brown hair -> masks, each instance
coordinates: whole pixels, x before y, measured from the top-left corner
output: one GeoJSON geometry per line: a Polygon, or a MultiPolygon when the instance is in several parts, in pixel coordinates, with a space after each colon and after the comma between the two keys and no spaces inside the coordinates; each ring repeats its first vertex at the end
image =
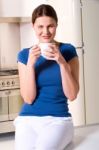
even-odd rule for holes
{"type": "Polygon", "coordinates": [[[36,19],[39,17],[46,16],[52,17],[56,22],[57,24],[58,20],[56,12],[52,6],[46,4],[42,4],[40,5],[34,9],[33,13],[32,14],[32,23],[34,24],[36,19]]]}

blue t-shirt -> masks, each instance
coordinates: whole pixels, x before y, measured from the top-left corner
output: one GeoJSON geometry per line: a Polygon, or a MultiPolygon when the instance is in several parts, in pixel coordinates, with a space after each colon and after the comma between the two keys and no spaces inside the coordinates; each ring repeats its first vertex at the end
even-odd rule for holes
{"type": "MultiPolygon", "coordinates": [[[[25,104],[23,104],[20,112],[19,115],[24,116],[48,116],[67,117],[71,116],[70,112],[69,114],[68,104],[68,100],[63,91],[61,77],[59,65],[53,60],[48,60],[46,59],[42,56],[40,56],[37,61],[35,65],[36,82],[37,90],[37,95],[35,99],[32,104],[23,103],[25,104]]],[[[70,44],[62,43],[60,43],[59,47],[60,51],[67,62],[73,58],[77,56],[77,54],[74,46],[70,44]]],[[[26,65],[27,64],[29,51],[30,48],[25,48],[18,53],[18,61],[26,65]]]]}

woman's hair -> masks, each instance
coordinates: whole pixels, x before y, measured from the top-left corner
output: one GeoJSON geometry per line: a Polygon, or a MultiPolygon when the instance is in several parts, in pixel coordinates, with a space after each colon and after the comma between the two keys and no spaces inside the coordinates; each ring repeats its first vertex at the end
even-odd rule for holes
{"type": "Polygon", "coordinates": [[[52,17],[56,22],[57,24],[58,20],[56,12],[52,6],[46,4],[42,4],[40,5],[34,9],[33,13],[32,14],[32,23],[34,24],[36,19],[39,17],[45,16],[52,17]]]}

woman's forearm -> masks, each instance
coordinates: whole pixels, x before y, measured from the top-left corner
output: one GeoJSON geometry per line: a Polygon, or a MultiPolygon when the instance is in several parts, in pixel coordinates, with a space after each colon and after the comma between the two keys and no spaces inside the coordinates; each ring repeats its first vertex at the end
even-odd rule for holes
{"type": "Polygon", "coordinates": [[[79,86],[77,82],[73,76],[71,72],[71,71],[70,67],[68,63],[64,62],[64,63],[60,65],[60,69],[62,81],[63,90],[65,95],[68,99],[72,101],[73,100],[75,99],[79,90],[79,86]]]}
{"type": "Polygon", "coordinates": [[[33,66],[31,66],[27,65],[26,67],[26,71],[25,74],[26,72],[24,83],[22,86],[21,90],[21,94],[25,102],[30,104],[35,100],[36,94],[36,89],[35,74],[35,70],[33,66]]]}

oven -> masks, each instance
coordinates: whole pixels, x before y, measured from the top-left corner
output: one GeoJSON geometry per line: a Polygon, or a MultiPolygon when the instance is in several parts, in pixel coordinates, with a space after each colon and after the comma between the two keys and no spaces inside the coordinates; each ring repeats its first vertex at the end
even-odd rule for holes
{"type": "Polygon", "coordinates": [[[20,110],[21,106],[23,102],[22,98],[20,94],[19,81],[18,72],[14,70],[9,70],[11,71],[0,71],[0,133],[7,132],[15,131],[14,130],[13,121],[18,114],[20,110]]]}
{"type": "Polygon", "coordinates": [[[22,104],[22,102],[20,94],[20,90],[18,89],[15,89],[11,90],[6,90],[0,91],[0,122],[3,121],[14,120],[14,119],[18,114],[19,111],[22,104]]]}

